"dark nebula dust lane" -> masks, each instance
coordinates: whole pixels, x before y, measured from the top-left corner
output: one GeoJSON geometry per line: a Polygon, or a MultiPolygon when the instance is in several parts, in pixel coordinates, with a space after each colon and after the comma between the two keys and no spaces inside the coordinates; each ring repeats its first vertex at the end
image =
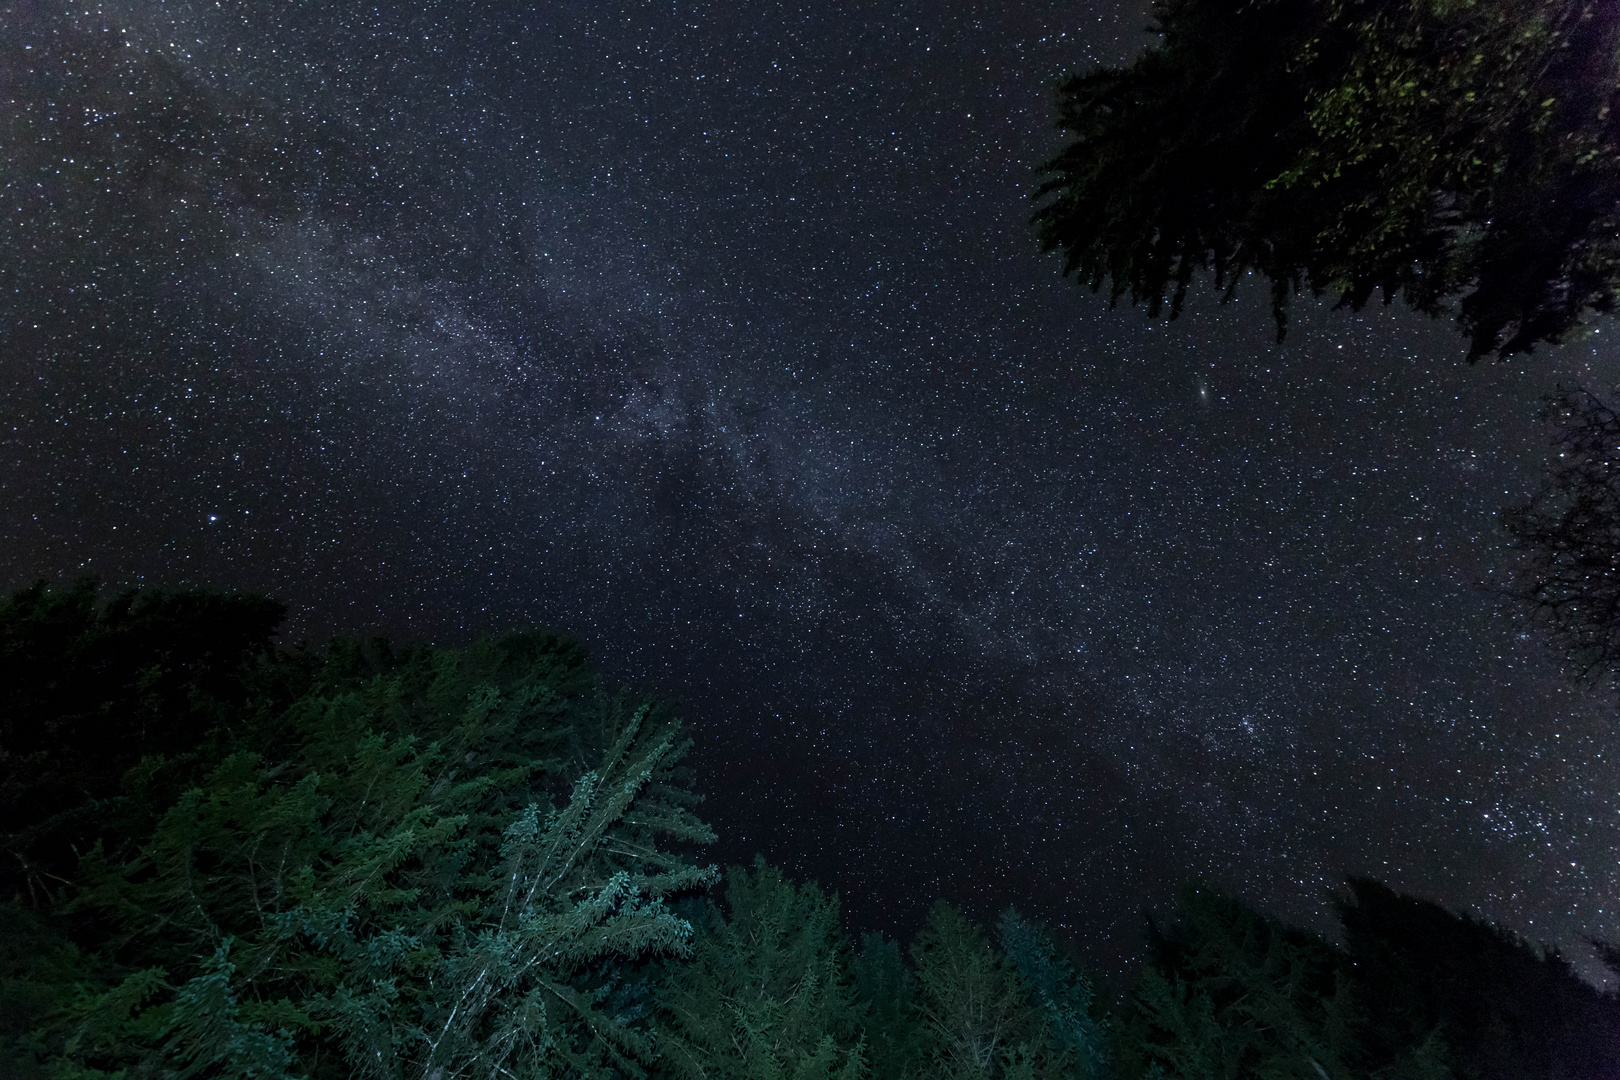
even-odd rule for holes
{"type": "Polygon", "coordinates": [[[1197,295],[1180,322],[1160,326],[1063,281],[1026,228],[1038,163],[1055,150],[1049,92],[1061,71],[1128,59],[1144,43],[1145,6],[777,3],[79,4],[0,0],[0,170],[0,569],[10,585],[96,572],[113,584],[216,584],[269,591],[295,608],[294,636],[377,628],[444,641],[534,623],[581,635],[614,678],[683,700],[723,861],[764,854],[839,890],[852,926],[907,932],[940,895],[984,918],[1009,902],[1053,923],[1110,970],[1136,949],[1141,914],[1190,878],[1213,879],[1290,918],[1317,920],[1345,872],[1366,874],[1571,946],[1587,933],[1616,939],[1614,702],[1570,683],[1541,637],[1494,591],[1509,562],[1496,514],[1532,491],[1549,452],[1538,399],[1562,382],[1620,382],[1610,333],[1506,365],[1467,366],[1460,338],[1392,307],[1353,314],[1304,303],[1280,345],[1255,288],[1227,306],[1197,295]]]}

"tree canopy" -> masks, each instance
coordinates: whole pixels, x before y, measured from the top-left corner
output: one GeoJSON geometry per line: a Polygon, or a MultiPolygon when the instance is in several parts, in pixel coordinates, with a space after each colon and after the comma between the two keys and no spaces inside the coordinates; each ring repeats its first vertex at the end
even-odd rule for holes
{"type": "MultiPolygon", "coordinates": [[[[717,876],[690,854],[713,835],[697,818],[679,763],[686,744],[668,711],[604,692],[575,644],[546,634],[523,634],[456,650],[339,646],[313,661],[295,656],[269,661],[301,669],[302,690],[284,702],[254,701],[216,716],[190,754],[172,761],[160,750],[117,756],[121,796],[149,807],[137,842],[111,846],[102,835],[81,852],[63,894],[44,910],[19,893],[0,913],[0,938],[22,944],[3,983],[0,1061],[8,1075],[102,1076],[342,1077],[636,1074],[652,1056],[644,988],[628,977],[635,962],[689,950],[693,927],[667,901],[703,888],[717,876]],[[180,782],[160,783],[178,766],[180,782]]],[[[77,667],[98,653],[61,649],[41,718],[75,698],[77,667]]],[[[12,627],[23,648],[44,649],[55,636],[52,619],[12,627]]],[[[200,632],[227,598],[193,597],[190,629],[200,632]]],[[[88,621],[94,627],[158,605],[118,600],[88,621]]],[[[163,657],[148,669],[149,682],[162,686],[176,665],[163,657]]],[[[38,594],[23,594],[11,607],[41,606],[38,594]]]]}
{"type": "Polygon", "coordinates": [[[1076,74],[1059,88],[1059,127],[1073,137],[1048,165],[1034,222],[1045,249],[1063,252],[1065,274],[1174,318],[1194,278],[1207,270],[1228,298],[1251,271],[1268,277],[1280,337],[1291,297],[1306,290],[1358,309],[1376,293],[1432,315],[1452,315],[1469,339],[1469,356],[1508,355],[1569,338],[1590,312],[1612,312],[1620,279],[1620,61],[1620,9],[1586,0],[1158,0],[1152,28],[1161,38],[1130,67],[1076,74]]]}
{"type": "Polygon", "coordinates": [[[47,901],[73,870],[76,849],[87,849],[95,839],[117,849],[144,826],[122,785],[125,773],[143,760],[162,756],[169,761],[168,781],[183,777],[182,763],[195,759],[212,733],[241,724],[258,697],[275,692],[258,669],[285,614],[282,605],[262,597],[200,592],[123,591],[102,603],[95,580],[86,578],[67,590],[52,592],[39,585],[0,599],[0,684],[7,688],[0,719],[0,897],[22,890],[37,902],[47,901]]]}
{"type": "MultiPolygon", "coordinates": [[[[1620,1056],[1620,1000],[1581,981],[1561,958],[1488,924],[1359,880],[1340,899],[1343,945],[1283,923],[1209,887],[1189,887],[1168,924],[1151,926],[1146,957],[1128,997],[1116,1000],[1045,927],[1008,909],[990,935],[967,912],[941,901],[907,948],[874,933],[850,950],[835,898],[764,863],[732,869],[712,901],[701,896],[720,876],[697,857],[712,835],[699,819],[678,722],[658,704],[608,692],[576,642],[532,632],[450,648],[339,641],[320,652],[271,648],[277,604],[211,593],[98,595],[90,582],[68,591],[24,590],[0,608],[0,638],[22,709],[0,726],[0,749],[47,777],[72,777],[38,813],[73,822],[49,890],[13,874],[0,905],[0,1075],[28,1080],[472,1080],[693,1080],[1202,1080],[1243,1077],[1540,1080],[1610,1077],[1620,1056]],[[86,746],[43,737],[59,729],[98,732],[86,746]]],[[[12,852],[35,825],[25,800],[13,800],[0,840],[12,852]]]]}

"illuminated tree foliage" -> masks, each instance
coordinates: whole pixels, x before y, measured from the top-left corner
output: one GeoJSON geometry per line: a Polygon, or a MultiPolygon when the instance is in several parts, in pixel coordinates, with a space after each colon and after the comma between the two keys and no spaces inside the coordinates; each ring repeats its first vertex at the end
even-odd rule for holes
{"type": "Polygon", "coordinates": [[[862,947],[852,959],[851,968],[861,1010],[865,1055],[872,1077],[905,1077],[915,1072],[924,1057],[923,1035],[916,1022],[916,978],[905,962],[899,943],[875,933],[867,933],[862,940],[862,947]]]}
{"type": "MultiPolygon", "coordinates": [[[[692,926],[665,901],[707,886],[716,875],[679,852],[712,836],[694,816],[678,765],[685,747],[675,722],[649,705],[628,705],[597,688],[577,647],[545,635],[526,635],[458,650],[337,649],[312,673],[305,693],[223,744],[216,760],[163,811],[146,840],[124,855],[99,845],[81,858],[63,916],[77,940],[55,940],[15,902],[4,935],[39,942],[20,977],[5,980],[4,996],[34,1027],[9,1033],[12,1074],[66,1076],[452,1077],[638,1075],[654,1055],[643,986],[630,985],[625,964],[689,950],[692,926]]],[[[128,774],[132,784],[163,773],[165,761],[148,757],[128,774]]]]}
{"type": "Polygon", "coordinates": [[[1057,1057],[1057,1072],[1083,1080],[1103,1080],[1111,1075],[1109,1024],[1092,982],[1061,955],[1047,932],[1008,908],[999,925],[1000,942],[1009,959],[1031,989],[1033,999],[1043,1017],[1050,1051],[1057,1057]]]}
{"type": "Polygon", "coordinates": [[[1059,90],[1059,126],[1073,138],[1047,167],[1035,224],[1045,248],[1063,251],[1066,274],[1174,318],[1194,277],[1207,270],[1228,297],[1251,271],[1268,277],[1280,336],[1291,296],[1306,290],[1358,308],[1376,293],[1432,315],[1454,315],[1470,342],[1470,356],[1508,355],[1569,338],[1587,313],[1612,311],[1620,273],[1620,115],[1615,115],[1620,8],[1579,0],[1160,0],[1153,28],[1162,38],[1130,67],[1076,75],[1059,90]]]}
{"type": "Polygon", "coordinates": [[[927,1050],[921,1075],[940,1080],[989,1080],[993,1078],[1030,1078],[1056,1075],[1046,1039],[1046,1017],[1035,1001],[1030,987],[1009,959],[997,951],[988,939],[953,906],[937,902],[911,950],[916,972],[915,1012],[922,1034],[921,1043],[927,1050]]]}
{"type": "Polygon", "coordinates": [[[692,1080],[852,1080],[867,1076],[854,993],[849,980],[836,900],[825,897],[815,885],[796,886],[759,858],[752,870],[733,868],[727,876],[726,914],[710,903],[690,962],[674,966],[657,999],[664,1025],[663,1064],[673,1075],[692,1080]]]}
{"type": "Polygon", "coordinates": [[[103,604],[89,582],[69,591],[25,590],[0,608],[0,648],[21,709],[0,728],[0,756],[9,754],[7,850],[36,851],[68,838],[47,891],[14,874],[0,912],[0,1075],[28,1080],[451,1080],[633,1078],[644,1080],[1285,1080],[1564,1080],[1609,1076],[1620,1057],[1620,1001],[1582,981],[1560,957],[1482,922],[1356,879],[1339,904],[1343,945],[1286,925],[1210,888],[1189,888],[1168,927],[1153,927],[1131,994],[1116,1006],[1042,927],[1008,910],[993,940],[958,908],[939,902],[907,951],[875,934],[852,956],[840,930],[837,900],[766,865],[732,869],[715,902],[697,895],[719,879],[691,856],[712,835],[695,816],[678,725],[659,708],[606,695],[579,646],[547,634],[522,634],[454,650],[338,642],[321,654],[268,648],[279,607],[261,599],[202,593],[120,595],[103,604]],[[53,796],[39,811],[67,831],[28,833],[30,774],[53,796]],[[51,732],[87,732],[85,743],[45,738],[51,732]]]}

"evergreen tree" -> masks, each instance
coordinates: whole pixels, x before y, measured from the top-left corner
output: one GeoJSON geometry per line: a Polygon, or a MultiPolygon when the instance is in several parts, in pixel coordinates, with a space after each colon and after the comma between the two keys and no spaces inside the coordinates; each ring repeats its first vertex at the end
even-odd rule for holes
{"type": "MultiPolygon", "coordinates": [[[[168,759],[167,780],[190,775],[176,766],[202,761],[210,734],[236,723],[254,700],[274,690],[263,668],[272,662],[271,638],[284,616],[283,606],[266,598],[206,592],[123,591],[102,602],[97,580],[85,577],[67,590],[49,590],[42,582],[0,601],[0,684],[6,687],[0,718],[0,898],[22,897],[35,906],[47,905],[74,870],[78,852],[98,841],[116,851],[152,827],[151,811],[124,786],[125,774],[144,759],[168,759]]],[[[147,799],[164,800],[165,793],[145,791],[147,799]]]]}
{"type": "Polygon", "coordinates": [[[1514,353],[1568,338],[1587,312],[1613,311],[1620,274],[1620,8],[1574,0],[1158,0],[1153,28],[1162,38],[1130,67],[1073,76],[1059,93],[1059,125],[1074,138],[1049,165],[1035,222],[1044,247],[1065,252],[1065,270],[1088,284],[1176,316],[1194,274],[1209,269],[1228,296],[1251,270],[1268,277],[1280,335],[1289,297],[1305,288],[1358,308],[1376,292],[1432,315],[1455,311],[1473,356],[1514,353]]]}
{"type": "Polygon", "coordinates": [[[870,934],[852,959],[838,930],[838,902],[758,861],[730,872],[723,906],[694,896],[718,876],[686,853],[712,836],[696,817],[677,723],[659,708],[606,695],[577,643],[535,633],[449,650],[339,641],[321,657],[267,651],[279,610],[267,602],[197,594],[122,597],[102,607],[86,583],[63,595],[28,589],[0,610],[0,652],[18,689],[9,731],[12,843],[36,824],[19,792],[49,776],[90,809],[74,819],[44,799],[33,810],[58,832],[93,841],[42,904],[20,890],[0,906],[0,1075],[57,1080],[217,1077],[265,1080],[645,1077],[651,1072],[687,1080],[1098,1080],[1105,1077],[1433,1080],[1600,1080],[1620,1061],[1620,1000],[1583,983],[1561,958],[1493,927],[1357,879],[1340,907],[1347,945],[1340,949],[1205,888],[1187,890],[1172,926],[1150,932],[1150,955],[1125,1018],[1116,1021],[1043,930],[1009,910],[998,927],[1002,952],[952,906],[937,904],[905,963],[896,944],[870,934]],[[40,729],[101,733],[91,748],[52,748],[40,729]]]}
{"type": "Polygon", "coordinates": [[[923,1034],[916,1011],[916,979],[904,962],[898,943],[875,933],[863,935],[861,948],[852,961],[852,973],[859,1002],[867,1056],[872,1077],[898,1080],[916,1074],[922,1067],[926,1057],[923,1034]]]}
{"type": "Polygon", "coordinates": [[[1151,933],[1150,960],[1138,980],[1124,1043],[1123,1074],[1194,1080],[1252,1077],[1336,1080],[1375,1076],[1416,1080],[1441,1080],[1448,1076],[1443,1045],[1436,1032],[1406,1029],[1400,1037],[1370,1038],[1348,958],[1314,935],[1295,930],[1208,889],[1191,888],[1183,892],[1175,925],[1151,933]]]}
{"type": "Polygon", "coordinates": [[[1045,1013],[1047,1037],[1063,1071],[1079,1080],[1104,1080],[1112,1075],[1109,1059],[1107,1020],[1091,980],[1079,972],[1059,953],[1047,932],[1009,908],[1003,915],[998,931],[1002,948],[1032,990],[1036,1001],[1045,1013]]]}
{"type": "Polygon", "coordinates": [[[1360,994],[1371,1010],[1370,1031],[1392,1033],[1397,1039],[1436,1029],[1444,1034],[1456,1076],[1463,1080],[1569,1080],[1620,1077],[1620,998],[1600,992],[1579,977],[1556,952],[1537,949],[1516,935],[1364,879],[1351,879],[1350,894],[1338,907],[1360,994]]]}
{"type": "Polygon", "coordinates": [[[1031,999],[1030,988],[1006,958],[997,954],[990,941],[955,908],[942,901],[933,907],[927,924],[911,947],[916,973],[916,1008],[928,1053],[922,1074],[932,1080],[988,1080],[1057,1075],[1053,1062],[1044,1054],[1044,1018],[1031,999]]]}
{"type": "Polygon", "coordinates": [[[656,1000],[664,1022],[661,1044],[664,1067],[675,1076],[696,1080],[853,1080],[866,1075],[855,994],[848,980],[836,899],[825,897],[813,883],[798,888],[758,857],[752,870],[732,867],[727,878],[725,914],[711,902],[698,930],[691,961],[672,966],[656,1000]]]}
{"type": "Polygon", "coordinates": [[[234,739],[233,750],[168,808],[145,843],[128,859],[98,847],[81,862],[70,911],[109,930],[55,976],[35,968],[6,981],[58,1006],[34,1031],[13,1040],[11,1053],[56,1076],[460,1077],[636,1075],[653,1052],[644,1009],[624,982],[626,960],[686,952],[692,929],[665,901],[708,884],[715,875],[670,848],[709,841],[678,766],[685,747],[674,721],[649,705],[632,706],[603,694],[575,645],[544,635],[526,635],[458,650],[337,649],[305,695],[234,739]]]}

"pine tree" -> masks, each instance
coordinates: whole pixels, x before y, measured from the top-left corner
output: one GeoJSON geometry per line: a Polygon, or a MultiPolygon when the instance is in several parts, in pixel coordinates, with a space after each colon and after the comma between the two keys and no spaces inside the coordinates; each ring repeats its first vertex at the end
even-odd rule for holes
{"type": "Polygon", "coordinates": [[[1060,1070],[1078,1080],[1103,1080],[1111,1076],[1108,1023],[1091,981],[1060,955],[1046,931],[1022,917],[1011,907],[1003,915],[998,931],[1003,950],[1032,990],[1046,1017],[1046,1032],[1060,1070]]]}
{"type": "Polygon", "coordinates": [[[1043,1013],[1032,1002],[1031,989],[1005,957],[998,955],[990,941],[955,908],[942,901],[933,907],[927,924],[911,947],[916,973],[916,1006],[929,1056],[922,1074],[932,1080],[990,1080],[1055,1075],[1051,1064],[1042,1053],[1045,1038],[1043,1013]]]}
{"type": "Polygon", "coordinates": [[[916,979],[904,962],[898,943],[875,933],[863,935],[861,948],[852,961],[851,970],[861,1010],[861,1023],[871,1075],[886,1080],[901,1080],[918,1072],[926,1059],[924,1039],[915,1006],[916,979]]]}
{"type": "Polygon", "coordinates": [[[1556,456],[1539,490],[1527,503],[1504,513],[1502,521],[1521,555],[1510,591],[1528,605],[1533,617],[1544,620],[1577,675],[1594,679],[1620,671],[1620,409],[1613,400],[1584,389],[1569,389],[1549,399],[1545,413],[1557,423],[1556,456]]]}
{"type": "Polygon", "coordinates": [[[1372,1015],[1370,1029],[1388,1041],[1438,1029],[1445,1038],[1456,1075],[1465,1080],[1545,1080],[1612,1075],[1620,1056],[1620,1000],[1611,992],[1604,995],[1577,975],[1564,958],[1479,919],[1459,915],[1365,879],[1352,879],[1339,911],[1357,983],[1372,1015]]]}
{"type": "Polygon", "coordinates": [[[1367,1021],[1347,958],[1318,937],[1288,927],[1212,890],[1195,886],[1183,892],[1175,925],[1152,933],[1150,960],[1138,980],[1126,1033],[1122,1073],[1178,1080],[1237,1080],[1241,1077],[1294,1078],[1298,1080],[1350,1080],[1372,1075],[1411,1080],[1442,1080],[1450,1075],[1444,1064],[1445,1051],[1437,1032],[1407,1032],[1408,1037],[1376,1043],[1367,1039],[1367,1021]]]}
{"type": "Polygon", "coordinates": [[[1099,70],[1070,78],[1059,91],[1059,124],[1074,137],[1048,167],[1036,224],[1045,247],[1065,252],[1064,272],[1175,317],[1193,277],[1208,269],[1228,296],[1251,271],[1268,278],[1280,336],[1290,296],[1305,289],[1358,308],[1376,293],[1432,315],[1455,313],[1474,356],[1511,354],[1569,338],[1590,312],[1613,312],[1620,280],[1620,129],[1615,122],[1620,11],[1583,0],[1158,0],[1154,28],[1162,39],[1128,68],[1099,70]]]}
{"type": "Polygon", "coordinates": [[[40,583],[0,600],[0,684],[6,688],[0,711],[0,898],[19,897],[35,908],[47,908],[73,870],[78,852],[99,840],[115,849],[148,832],[153,823],[149,801],[169,799],[192,772],[176,766],[206,763],[208,736],[272,689],[263,667],[272,662],[271,639],[285,613],[282,605],[265,598],[204,591],[176,592],[124,590],[103,599],[97,580],[83,577],[68,589],[53,590],[40,583]],[[147,781],[168,781],[162,792],[125,787],[125,775],[145,758],[167,758],[170,768],[147,781]]]}
{"type": "Polygon", "coordinates": [[[855,1080],[866,1075],[855,994],[849,983],[836,899],[825,897],[813,883],[797,887],[758,857],[752,870],[732,867],[727,878],[725,914],[712,903],[700,924],[691,961],[672,966],[657,998],[663,1029],[663,1068],[688,1080],[855,1080]]]}
{"type": "Polygon", "coordinates": [[[713,838],[696,816],[678,764],[685,747],[675,721],[649,705],[633,706],[602,693],[576,646],[542,635],[529,635],[458,650],[336,650],[306,695],[236,739],[236,749],[175,801],[133,858],[95,850],[79,866],[79,890],[68,911],[117,928],[80,966],[68,1006],[33,1034],[36,1057],[61,1076],[189,1075],[450,1080],[457,1077],[637,1075],[653,1053],[644,1011],[624,983],[627,961],[687,951],[692,928],[666,901],[707,885],[716,875],[674,850],[713,838]]]}

